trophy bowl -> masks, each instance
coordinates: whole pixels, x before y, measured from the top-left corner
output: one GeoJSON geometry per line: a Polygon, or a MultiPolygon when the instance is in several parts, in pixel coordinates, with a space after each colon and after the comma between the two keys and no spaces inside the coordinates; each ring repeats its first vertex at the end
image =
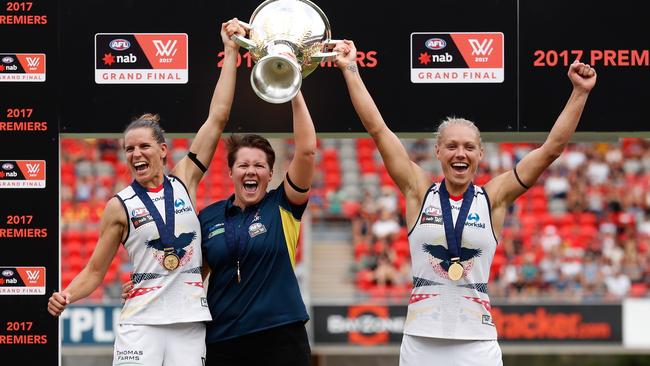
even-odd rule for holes
{"type": "Polygon", "coordinates": [[[327,18],[321,9],[309,0],[266,0],[255,9],[248,24],[240,22],[247,30],[249,38],[234,35],[233,40],[249,51],[255,63],[251,75],[251,85],[256,94],[262,99],[268,102],[278,104],[291,100],[300,90],[302,79],[315,70],[320,62],[334,60],[337,53],[327,52],[336,43],[331,40],[331,28],[327,18]]]}

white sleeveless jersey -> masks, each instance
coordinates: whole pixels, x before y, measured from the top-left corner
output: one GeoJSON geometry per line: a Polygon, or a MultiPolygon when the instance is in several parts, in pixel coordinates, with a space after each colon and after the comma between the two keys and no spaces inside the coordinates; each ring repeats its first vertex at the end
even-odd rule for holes
{"type": "MultiPolygon", "coordinates": [[[[165,269],[162,264],[164,252],[156,224],[143,203],[130,185],[117,194],[125,209],[129,224],[129,230],[125,246],[133,267],[133,277],[134,287],[124,305],[120,317],[120,324],[167,324],[188,322],[207,321],[211,319],[201,275],[202,256],[201,251],[201,235],[200,224],[186,188],[178,178],[169,176],[174,194],[175,227],[174,234],[176,239],[174,246],[180,259],[180,264],[173,272],[165,269]]],[[[164,189],[157,192],[147,192],[164,221],[165,217],[164,189]]]]}
{"type": "MultiPolygon", "coordinates": [[[[481,187],[475,186],[475,193],[462,234],[461,263],[464,268],[463,277],[457,281],[450,280],[447,273],[450,258],[447,246],[438,191],[440,184],[435,182],[426,194],[417,222],[409,234],[409,239],[413,279],[413,288],[409,303],[404,333],[415,336],[469,340],[496,340],[497,334],[490,312],[490,303],[487,288],[490,268],[497,243],[492,227],[489,200],[486,193],[481,187]]],[[[463,201],[450,199],[454,226],[463,201]]]]}

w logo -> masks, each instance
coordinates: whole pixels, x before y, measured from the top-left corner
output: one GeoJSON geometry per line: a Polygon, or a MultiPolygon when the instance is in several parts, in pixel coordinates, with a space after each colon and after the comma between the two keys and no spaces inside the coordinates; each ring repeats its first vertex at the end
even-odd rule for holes
{"type": "Polygon", "coordinates": [[[481,42],[477,39],[468,39],[469,42],[472,48],[472,55],[485,56],[489,55],[494,51],[492,46],[494,39],[483,39],[481,42]]]}
{"type": "Polygon", "coordinates": [[[161,40],[153,40],[153,43],[157,51],[155,56],[162,56],[166,57],[173,56],[177,53],[178,49],[176,48],[177,40],[169,40],[165,43],[161,40]]]}
{"type": "Polygon", "coordinates": [[[35,68],[39,66],[40,61],[40,57],[26,57],[26,60],[30,68],[35,68]]]}
{"type": "Polygon", "coordinates": [[[29,282],[37,282],[40,276],[40,270],[26,270],[26,272],[29,282]]]}
{"type": "Polygon", "coordinates": [[[39,173],[40,169],[40,164],[33,164],[27,163],[26,165],[28,173],[34,175],[39,173]]]}

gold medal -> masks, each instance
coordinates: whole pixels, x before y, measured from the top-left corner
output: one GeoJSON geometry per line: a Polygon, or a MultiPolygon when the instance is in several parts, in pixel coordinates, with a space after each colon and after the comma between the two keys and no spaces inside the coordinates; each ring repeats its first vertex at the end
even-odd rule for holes
{"type": "Polygon", "coordinates": [[[163,267],[168,270],[171,271],[175,270],[179,266],[180,260],[178,256],[174,253],[173,248],[165,248],[165,254],[163,260],[163,267]]]}
{"type": "Polygon", "coordinates": [[[450,266],[448,270],[448,275],[451,280],[456,281],[462,278],[464,270],[463,266],[457,261],[454,261],[450,266]]]}

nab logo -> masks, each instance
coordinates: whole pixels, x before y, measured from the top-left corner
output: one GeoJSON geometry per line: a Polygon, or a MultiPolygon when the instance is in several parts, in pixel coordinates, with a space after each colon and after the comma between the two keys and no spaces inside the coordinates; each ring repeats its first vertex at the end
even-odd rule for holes
{"type": "Polygon", "coordinates": [[[35,176],[39,173],[40,169],[40,164],[36,163],[37,164],[33,164],[27,163],[26,165],[28,173],[31,176],[35,176]]]}
{"type": "Polygon", "coordinates": [[[445,48],[447,44],[446,41],[440,38],[433,38],[426,41],[425,44],[426,47],[432,50],[440,50],[445,48]]]}
{"type": "Polygon", "coordinates": [[[477,39],[468,39],[469,42],[472,49],[472,55],[483,56],[489,56],[493,52],[494,48],[492,47],[493,39],[483,39],[481,42],[477,39]]]}
{"type": "Polygon", "coordinates": [[[165,43],[161,40],[153,40],[153,43],[156,49],[156,56],[168,57],[172,57],[176,55],[178,49],[176,48],[177,40],[169,40],[165,43]]]}
{"type": "Polygon", "coordinates": [[[26,270],[26,275],[27,273],[28,280],[30,283],[34,283],[37,282],[40,276],[40,270],[26,270]]]}
{"type": "Polygon", "coordinates": [[[480,219],[479,215],[476,213],[470,213],[468,216],[467,220],[470,222],[478,222],[480,219]]]}
{"type": "Polygon", "coordinates": [[[117,51],[122,51],[126,50],[130,48],[130,43],[128,40],[124,39],[114,39],[109,43],[109,47],[114,50],[117,51]]]}
{"type": "Polygon", "coordinates": [[[40,57],[26,57],[26,60],[28,64],[28,66],[31,70],[36,69],[39,65],[40,61],[40,57]]]}
{"type": "Polygon", "coordinates": [[[185,203],[184,200],[183,200],[179,198],[175,200],[174,205],[177,209],[178,208],[184,207],[185,203]]]}

